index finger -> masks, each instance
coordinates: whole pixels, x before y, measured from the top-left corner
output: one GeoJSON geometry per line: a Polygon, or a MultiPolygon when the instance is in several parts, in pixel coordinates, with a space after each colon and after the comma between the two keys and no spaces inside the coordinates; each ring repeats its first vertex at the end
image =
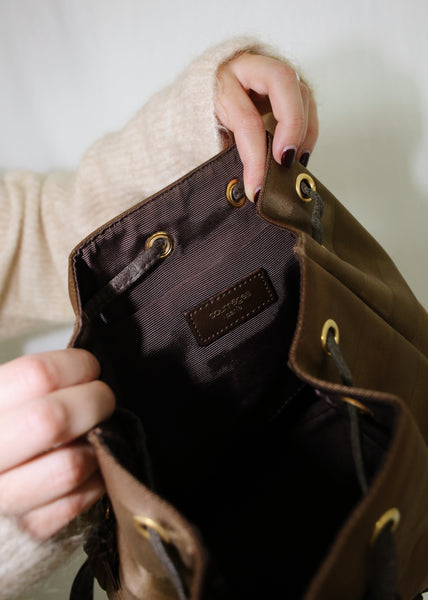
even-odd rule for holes
{"type": "Polygon", "coordinates": [[[268,97],[277,124],[275,132],[273,151],[275,159],[280,162],[285,148],[297,149],[305,137],[308,126],[307,119],[307,113],[301,91],[301,86],[296,71],[289,65],[277,60],[257,55],[251,55],[251,77],[250,81],[244,62],[236,61],[235,71],[244,87],[253,89],[257,94],[268,97]]]}
{"type": "Polygon", "coordinates": [[[61,389],[4,412],[0,413],[0,472],[14,467],[53,449],[59,445],[68,443],[82,436],[97,424],[111,416],[115,407],[115,398],[111,389],[104,383],[99,380],[89,382],[61,389]]]}
{"type": "Polygon", "coordinates": [[[26,355],[0,365],[0,412],[28,401],[45,395],[59,389],[91,381],[97,378],[100,373],[100,367],[96,358],[86,350],[74,348],[68,348],[63,350],[49,351],[30,355],[26,355]]]}

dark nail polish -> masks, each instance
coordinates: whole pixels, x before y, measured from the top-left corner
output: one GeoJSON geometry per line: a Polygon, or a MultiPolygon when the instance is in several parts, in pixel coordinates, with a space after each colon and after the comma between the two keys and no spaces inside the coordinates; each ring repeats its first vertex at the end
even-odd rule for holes
{"type": "Polygon", "coordinates": [[[306,151],[308,152],[304,152],[300,158],[300,163],[304,166],[306,167],[308,163],[310,156],[310,152],[306,151]]]}
{"type": "Polygon", "coordinates": [[[282,156],[281,157],[281,165],[288,168],[292,166],[295,160],[296,153],[296,149],[293,147],[287,147],[283,152],[282,156]]]}
{"type": "Polygon", "coordinates": [[[260,186],[255,190],[254,195],[254,203],[256,204],[258,200],[261,189],[261,186],[260,186]]]}

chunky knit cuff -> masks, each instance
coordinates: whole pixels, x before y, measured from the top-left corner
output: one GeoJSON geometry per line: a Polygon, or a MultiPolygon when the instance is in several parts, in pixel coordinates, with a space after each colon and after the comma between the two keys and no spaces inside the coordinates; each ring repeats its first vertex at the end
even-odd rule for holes
{"type": "Polygon", "coordinates": [[[0,517],[0,600],[14,600],[41,580],[46,577],[67,560],[76,549],[83,543],[83,533],[76,532],[76,522],[65,528],[55,536],[44,542],[36,541],[18,527],[13,519],[0,517]]]}

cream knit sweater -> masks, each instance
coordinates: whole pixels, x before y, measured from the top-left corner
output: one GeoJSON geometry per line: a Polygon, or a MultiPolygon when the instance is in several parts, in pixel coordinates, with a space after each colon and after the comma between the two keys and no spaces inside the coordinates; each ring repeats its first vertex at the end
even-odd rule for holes
{"type": "MultiPolygon", "coordinates": [[[[232,138],[218,126],[214,111],[217,69],[221,64],[244,50],[277,57],[270,48],[250,38],[235,38],[208,50],[185,70],[172,85],[156,94],[121,131],[108,135],[94,144],[84,156],[75,173],[54,173],[45,175],[19,170],[6,173],[0,180],[0,201],[2,217],[0,223],[0,337],[5,338],[48,323],[71,323],[74,317],[68,295],[68,257],[74,246],[95,229],[135,203],[154,193],[220,151],[232,138]]],[[[66,559],[82,540],[82,534],[76,533],[73,524],[45,543],[39,543],[20,530],[12,520],[0,516],[0,600],[17,598],[23,591],[48,574],[66,559]]]]}

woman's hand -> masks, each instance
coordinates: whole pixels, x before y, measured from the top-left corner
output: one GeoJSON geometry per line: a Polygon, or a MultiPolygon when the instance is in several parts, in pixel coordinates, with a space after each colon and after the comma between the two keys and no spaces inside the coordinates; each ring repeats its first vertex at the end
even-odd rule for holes
{"type": "Polygon", "coordinates": [[[239,153],[244,166],[244,183],[247,197],[253,201],[263,182],[266,154],[266,129],[261,115],[272,112],[276,121],[273,143],[273,154],[275,159],[286,167],[290,167],[296,158],[306,166],[309,157],[314,148],[318,135],[318,119],[316,105],[308,87],[302,83],[293,68],[275,59],[256,54],[244,53],[219,67],[218,75],[218,86],[216,102],[216,114],[222,125],[233,132],[239,153]]]}
{"type": "Polygon", "coordinates": [[[104,492],[104,485],[99,473],[93,448],[81,437],[96,424],[110,416],[114,409],[115,399],[109,387],[98,379],[100,368],[96,359],[88,351],[77,349],[67,349],[21,357],[0,366],[0,514],[16,518],[20,527],[39,540],[48,538],[95,502],[104,492]]]}

